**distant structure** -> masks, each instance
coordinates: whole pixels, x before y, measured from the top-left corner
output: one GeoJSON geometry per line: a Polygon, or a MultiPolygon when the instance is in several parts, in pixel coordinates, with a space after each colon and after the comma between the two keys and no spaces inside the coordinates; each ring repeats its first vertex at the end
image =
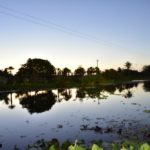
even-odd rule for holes
{"type": "Polygon", "coordinates": [[[97,69],[98,67],[99,59],[98,61],[98,59],[96,60],[97,64],[97,69]]]}

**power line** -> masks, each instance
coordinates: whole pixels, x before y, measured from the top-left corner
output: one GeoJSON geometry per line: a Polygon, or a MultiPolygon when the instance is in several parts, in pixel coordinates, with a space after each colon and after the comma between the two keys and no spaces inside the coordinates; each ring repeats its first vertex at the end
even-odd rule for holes
{"type": "Polygon", "coordinates": [[[40,18],[26,13],[19,11],[11,8],[5,7],[7,6],[0,5],[1,8],[5,9],[14,13],[16,13],[20,15],[22,15],[26,17],[33,18],[31,19],[37,20],[43,22],[47,24],[47,23],[57,27],[60,28],[64,29],[65,30],[69,30],[71,32],[78,34],[82,34],[82,35],[90,37],[96,40],[100,40],[98,38],[85,33],[80,32],[67,27],[63,26],[59,24],[57,24],[51,21],[40,18]]]}
{"type": "MultiPolygon", "coordinates": [[[[82,36],[84,35],[79,35],[71,32],[69,31],[64,30],[56,27],[54,27],[50,25],[38,22],[37,21],[26,18],[19,16],[6,12],[4,12],[0,11],[0,14],[6,15],[12,17],[22,20],[35,24],[45,27],[52,29],[52,28],[56,30],[60,31],[67,34],[71,34],[70,35],[82,38],[90,40],[94,40],[93,41],[95,40],[90,38],[86,37],[82,36]]],[[[94,41],[98,43],[98,41],[97,42],[96,40],[94,41]]]]}
{"type": "Polygon", "coordinates": [[[69,28],[55,23],[51,21],[40,18],[26,13],[19,11],[11,8],[5,7],[7,6],[0,5],[1,8],[5,9],[14,13],[18,13],[17,14],[25,16],[33,19],[36,20],[44,22],[58,27],[61,28],[72,31],[73,32],[78,32],[69,28]]]}
{"type": "Polygon", "coordinates": [[[117,47],[117,45],[111,42],[106,41],[98,39],[98,38],[88,34],[77,31],[67,27],[61,25],[48,20],[43,19],[26,13],[24,12],[19,11],[11,8],[9,8],[5,6],[0,4],[0,8],[4,9],[8,11],[10,12],[5,12],[4,11],[0,12],[1,14],[9,16],[22,20],[36,24],[44,27],[51,28],[52,28],[59,31],[63,32],[67,34],[69,34],[73,36],[75,36],[86,39],[91,40],[97,43],[103,42],[104,43],[100,43],[107,46],[111,46],[116,45],[117,47]],[[14,14],[11,14],[13,13],[16,13],[14,14]],[[11,13],[9,13],[11,12],[13,12],[11,13]],[[16,16],[15,14],[17,14],[16,16]]]}
{"type": "Polygon", "coordinates": [[[32,21],[35,20],[36,20],[36,24],[38,20],[39,21],[43,23],[43,21],[45,25],[46,24],[53,25],[50,27],[55,26],[56,29],[56,26],[59,31],[59,28],[61,32],[62,30],[67,32],[72,33],[77,35],[77,34],[83,37],[83,36],[89,39],[89,38],[95,40],[95,41],[97,40],[98,42],[98,38],[95,37],[88,34],[83,33],[72,29],[61,25],[55,23],[51,21],[40,18],[26,13],[10,8],[6,7],[7,6],[0,5],[0,7],[4,9],[12,12],[17,14],[18,15],[18,14],[20,15],[18,16],[14,15],[9,13],[4,12],[0,12],[6,15],[12,16],[13,17],[17,17],[18,19],[21,18],[19,19],[24,19],[26,18],[18,17],[21,16],[26,16],[24,17],[32,18],[29,20],[30,19],[26,19],[26,20],[31,21],[31,20],[32,19],[32,21]]]}

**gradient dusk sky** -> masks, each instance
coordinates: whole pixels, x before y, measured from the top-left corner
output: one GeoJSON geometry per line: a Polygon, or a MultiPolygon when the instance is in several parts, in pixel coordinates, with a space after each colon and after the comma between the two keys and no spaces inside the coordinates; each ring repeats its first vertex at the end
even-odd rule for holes
{"type": "Polygon", "coordinates": [[[92,66],[96,66],[96,61],[98,58],[100,69],[124,67],[125,61],[130,61],[135,69],[139,69],[144,65],[150,64],[150,0],[0,0],[0,69],[4,69],[5,67],[12,66],[17,69],[19,68],[21,64],[25,63],[28,58],[40,58],[47,59],[56,67],[62,68],[67,66],[73,70],[80,65],[86,68],[92,66]]]}

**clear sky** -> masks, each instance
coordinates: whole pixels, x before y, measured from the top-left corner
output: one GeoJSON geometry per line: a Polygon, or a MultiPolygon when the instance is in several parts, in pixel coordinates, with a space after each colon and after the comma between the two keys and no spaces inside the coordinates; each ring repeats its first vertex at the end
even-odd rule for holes
{"type": "Polygon", "coordinates": [[[90,66],[96,66],[96,60],[99,59],[99,66],[101,69],[123,67],[126,61],[130,61],[133,65],[134,68],[138,69],[143,65],[150,64],[150,0],[0,0],[0,70],[11,65],[17,69],[19,68],[21,64],[25,63],[28,58],[40,58],[47,59],[56,67],[62,68],[67,66],[73,70],[74,69],[81,65],[86,68],[90,66]]]}

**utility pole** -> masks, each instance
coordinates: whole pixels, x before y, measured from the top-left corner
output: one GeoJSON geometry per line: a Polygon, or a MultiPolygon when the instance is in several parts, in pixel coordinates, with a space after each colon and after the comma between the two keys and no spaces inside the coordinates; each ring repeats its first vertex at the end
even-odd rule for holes
{"type": "Polygon", "coordinates": [[[98,59],[96,60],[97,64],[97,69],[98,67],[99,59],[98,61],[98,59]]]}

